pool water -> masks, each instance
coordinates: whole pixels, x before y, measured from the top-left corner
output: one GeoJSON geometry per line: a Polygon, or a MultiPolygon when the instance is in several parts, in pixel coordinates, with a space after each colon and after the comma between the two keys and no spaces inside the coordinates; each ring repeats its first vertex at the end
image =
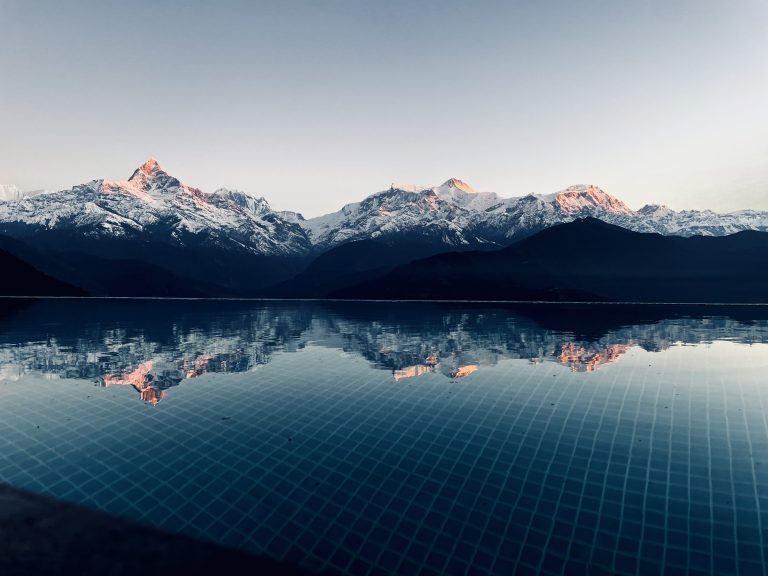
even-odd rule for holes
{"type": "Polygon", "coordinates": [[[339,574],[765,574],[768,554],[768,315],[763,308],[588,307],[540,305],[510,307],[422,304],[39,300],[5,302],[0,309],[0,481],[176,532],[339,574]]]}

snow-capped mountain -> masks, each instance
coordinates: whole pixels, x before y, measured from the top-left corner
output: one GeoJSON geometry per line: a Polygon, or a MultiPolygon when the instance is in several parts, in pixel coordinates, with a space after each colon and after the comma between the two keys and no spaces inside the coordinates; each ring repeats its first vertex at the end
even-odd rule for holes
{"type": "Polygon", "coordinates": [[[415,186],[392,187],[388,190],[369,196],[361,202],[346,205],[340,211],[301,222],[313,244],[322,248],[329,248],[349,241],[381,238],[392,235],[417,233],[421,236],[439,240],[448,245],[482,244],[485,240],[470,231],[470,219],[499,199],[492,193],[477,195],[460,188],[457,180],[452,179],[435,188],[422,188],[415,186]]]}
{"type": "Polygon", "coordinates": [[[95,180],[64,191],[23,198],[15,201],[0,203],[0,223],[4,232],[11,235],[24,236],[33,231],[46,230],[76,230],[80,235],[96,238],[103,237],[123,239],[145,238],[181,247],[191,245],[214,246],[232,248],[260,255],[300,254],[308,252],[311,247],[302,228],[272,210],[264,199],[250,196],[240,191],[221,189],[209,194],[183,183],[166,173],[153,158],[134,171],[128,181],[95,180]]]}
{"type": "Polygon", "coordinates": [[[184,183],[165,172],[153,158],[134,171],[127,181],[95,180],[68,190],[25,197],[14,187],[0,188],[0,233],[23,238],[46,231],[69,231],[81,238],[100,238],[149,241],[179,248],[198,247],[232,250],[259,256],[303,258],[350,241],[402,237],[415,238],[450,247],[498,247],[556,224],[590,216],[637,231],[681,235],[722,235],[748,229],[768,230],[768,213],[748,210],[721,215],[710,211],[675,211],[662,206],[646,206],[635,212],[618,199],[592,185],[577,185],[553,194],[504,198],[493,192],[477,192],[466,182],[453,178],[436,187],[396,184],[336,212],[306,220],[298,213],[273,211],[265,199],[234,190],[220,189],[208,194],[184,183]]]}
{"type": "Polygon", "coordinates": [[[653,205],[646,205],[633,214],[636,220],[628,223],[626,227],[645,232],[657,232],[662,234],[688,236],[696,235],[713,236],[727,235],[743,230],[768,230],[768,212],[751,210],[743,210],[730,213],[721,214],[708,210],[701,211],[693,210],[674,211],[665,206],[653,205]]]}
{"type": "Polygon", "coordinates": [[[389,189],[372,195],[361,202],[346,205],[338,212],[301,222],[314,245],[330,247],[349,241],[388,236],[420,230],[422,234],[441,238],[443,242],[456,246],[489,245],[505,245],[514,240],[553,225],[587,217],[593,217],[637,231],[681,235],[724,235],[747,229],[768,230],[768,212],[746,211],[720,215],[710,211],[674,211],[666,207],[646,206],[635,212],[620,200],[591,185],[575,185],[553,194],[503,198],[492,192],[477,192],[465,182],[452,178],[439,186],[430,188],[393,184],[389,189]]]}

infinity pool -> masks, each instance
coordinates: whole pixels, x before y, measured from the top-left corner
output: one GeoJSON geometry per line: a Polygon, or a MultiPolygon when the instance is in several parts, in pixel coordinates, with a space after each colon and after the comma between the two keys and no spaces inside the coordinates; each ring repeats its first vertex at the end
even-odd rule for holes
{"type": "Polygon", "coordinates": [[[700,309],[549,306],[488,307],[427,304],[353,304],[40,300],[4,302],[0,310],[0,481],[176,532],[338,574],[765,574],[768,561],[768,314],[763,308],[700,309]]]}

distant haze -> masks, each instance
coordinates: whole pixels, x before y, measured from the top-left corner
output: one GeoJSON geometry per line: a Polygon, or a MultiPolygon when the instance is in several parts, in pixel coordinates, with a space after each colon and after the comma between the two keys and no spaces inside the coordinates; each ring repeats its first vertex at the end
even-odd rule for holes
{"type": "Polygon", "coordinates": [[[273,207],[316,216],[388,187],[392,181],[436,185],[452,177],[505,196],[555,192],[575,183],[594,183],[635,209],[647,203],[721,211],[768,208],[768,6],[764,0],[554,1],[348,0],[216,1],[0,0],[0,183],[28,190],[65,188],[97,178],[125,179],[151,155],[171,174],[206,191],[225,186],[265,196],[273,207]]]}

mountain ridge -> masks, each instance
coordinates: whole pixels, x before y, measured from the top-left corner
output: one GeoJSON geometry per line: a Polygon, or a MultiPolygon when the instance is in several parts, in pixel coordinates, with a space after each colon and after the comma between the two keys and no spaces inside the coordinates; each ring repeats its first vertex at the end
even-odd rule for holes
{"type": "Polygon", "coordinates": [[[723,235],[746,229],[768,230],[768,212],[749,210],[720,214],[707,210],[672,210],[665,206],[647,205],[633,211],[618,198],[593,185],[572,185],[556,193],[505,198],[493,192],[477,191],[469,184],[454,177],[433,188],[392,183],[389,189],[371,194],[334,212],[306,219],[298,212],[274,211],[264,197],[224,188],[208,193],[187,184],[164,171],[156,159],[151,158],[132,172],[127,180],[96,180],[57,192],[26,197],[15,187],[8,187],[0,199],[0,228],[38,225],[48,228],[74,228],[93,236],[131,236],[166,223],[167,243],[181,245],[208,235],[211,244],[220,244],[260,255],[304,255],[320,252],[349,241],[393,237],[406,233],[439,240],[449,246],[503,246],[551,225],[590,216],[637,231],[685,235],[723,235]]]}
{"type": "Polygon", "coordinates": [[[329,297],[365,299],[509,300],[684,303],[768,303],[768,232],[744,231],[721,237],[687,237],[635,232],[591,217],[551,227],[502,249],[483,252],[449,252],[414,261],[394,269],[382,276],[329,293],[329,297]]]}
{"type": "Polygon", "coordinates": [[[15,242],[11,239],[0,237],[0,267],[3,271],[3,280],[0,284],[0,296],[88,296],[88,292],[71,284],[64,282],[42,271],[29,262],[14,253],[15,242]]]}
{"type": "MultiPolygon", "coordinates": [[[[63,191],[27,196],[14,189],[10,199],[0,200],[0,232],[37,250],[29,262],[43,272],[96,293],[129,295],[141,285],[141,295],[151,295],[155,283],[161,296],[178,289],[183,294],[241,297],[307,294],[306,287],[314,286],[313,296],[375,278],[414,260],[450,251],[492,251],[509,246],[551,227],[585,218],[595,218],[637,232],[689,236],[722,236],[745,230],[768,231],[768,212],[746,211],[722,215],[709,211],[675,211],[663,206],[648,205],[636,211],[595,185],[575,185],[551,194],[504,198],[493,192],[477,191],[469,184],[454,177],[433,188],[395,184],[327,215],[305,219],[300,213],[274,210],[264,197],[224,187],[207,193],[167,173],[155,159],[149,159],[124,180],[97,179],[63,191]],[[142,278],[134,287],[126,270],[132,270],[142,278]],[[331,278],[325,268],[334,262],[336,278],[331,278]],[[297,291],[297,279],[307,281],[297,291]]],[[[26,259],[22,250],[16,256],[26,259]]]]}

